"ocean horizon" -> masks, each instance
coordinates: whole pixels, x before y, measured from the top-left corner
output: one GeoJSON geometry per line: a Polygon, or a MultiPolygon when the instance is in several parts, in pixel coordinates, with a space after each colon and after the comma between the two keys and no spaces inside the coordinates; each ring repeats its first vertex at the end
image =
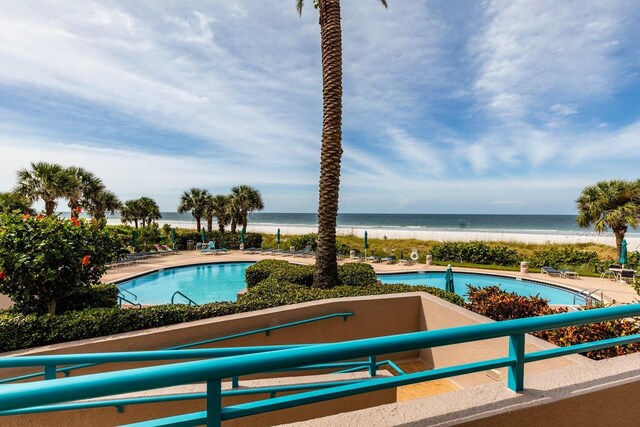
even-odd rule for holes
{"type": "MultiPolygon", "coordinates": [[[[576,223],[576,215],[512,214],[382,214],[360,213],[343,213],[338,215],[338,228],[345,229],[353,228],[358,229],[366,228],[379,229],[397,229],[423,231],[463,231],[503,233],[543,234],[587,234],[593,232],[593,228],[579,228],[576,223]]],[[[253,226],[292,227],[317,227],[317,213],[249,213],[248,223],[253,226]]],[[[190,213],[161,212],[162,218],[158,220],[159,224],[168,223],[190,227],[195,226],[195,221],[190,213]]],[[[112,222],[120,219],[119,213],[107,216],[112,222]]],[[[631,229],[628,234],[634,235],[638,234],[631,229]]]]}

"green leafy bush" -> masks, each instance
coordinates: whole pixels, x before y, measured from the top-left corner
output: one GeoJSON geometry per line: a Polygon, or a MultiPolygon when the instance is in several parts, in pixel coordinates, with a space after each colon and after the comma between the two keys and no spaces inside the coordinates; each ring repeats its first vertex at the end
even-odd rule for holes
{"type": "MultiPolygon", "coordinates": [[[[469,303],[466,308],[495,320],[506,320],[565,312],[567,309],[553,308],[549,307],[548,302],[538,296],[524,297],[504,291],[497,286],[478,288],[468,286],[469,303]]],[[[594,324],[567,327],[551,330],[534,332],[533,335],[559,346],[568,346],[583,343],[636,334],[640,333],[640,322],[636,319],[618,319],[594,324]]],[[[612,347],[583,353],[589,358],[597,360],[636,352],[640,351],[640,342],[628,345],[612,347]]],[[[585,310],[604,307],[602,304],[595,304],[584,307],[585,310]]]]}
{"type": "Polygon", "coordinates": [[[349,286],[366,286],[375,284],[378,281],[374,270],[371,265],[363,263],[349,263],[349,264],[338,265],[338,281],[340,285],[349,286]]]}
{"type": "MultiPolygon", "coordinates": [[[[56,308],[58,314],[90,308],[109,308],[118,306],[118,289],[116,285],[110,284],[99,284],[88,287],[77,289],[70,294],[59,301],[56,308]]],[[[15,311],[27,314],[29,313],[42,314],[46,312],[40,305],[31,305],[26,302],[14,304],[13,309],[15,311]]]]}
{"type": "Polygon", "coordinates": [[[57,313],[57,303],[79,290],[98,283],[106,269],[105,264],[115,258],[119,246],[99,224],[77,219],[63,219],[56,216],[36,216],[8,214],[1,214],[0,219],[0,292],[6,294],[20,307],[36,307],[51,314],[57,313]]]}
{"type": "Polygon", "coordinates": [[[275,269],[284,268],[291,264],[284,260],[269,259],[267,260],[262,260],[249,267],[245,271],[245,280],[248,288],[251,288],[269,277],[275,269]]]}
{"type": "Polygon", "coordinates": [[[576,266],[588,264],[596,264],[599,262],[598,253],[591,251],[585,251],[577,250],[570,246],[565,246],[560,248],[555,247],[534,251],[528,259],[530,266],[535,267],[552,266],[557,267],[576,266]]]}
{"type": "Polygon", "coordinates": [[[484,242],[476,241],[474,242],[447,242],[442,244],[438,244],[433,247],[431,252],[434,258],[441,261],[451,261],[463,263],[486,264],[493,264],[507,266],[517,266],[521,258],[517,251],[501,245],[489,245],[484,242]]]}
{"type": "MultiPolygon", "coordinates": [[[[221,233],[217,230],[210,232],[205,232],[206,241],[216,241],[216,248],[239,249],[240,243],[240,232],[232,233],[228,231],[221,233]]],[[[183,249],[187,247],[187,241],[192,240],[195,242],[202,242],[202,235],[195,230],[183,229],[176,229],[176,240],[178,247],[183,249]]],[[[245,233],[245,248],[253,247],[260,248],[262,244],[262,235],[258,233],[245,233]]]]}
{"type": "Polygon", "coordinates": [[[0,352],[108,335],[239,313],[321,299],[422,291],[428,292],[461,306],[465,303],[460,296],[445,292],[439,289],[422,286],[396,285],[373,285],[361,287],[341,286],[327,290],[311,288],[304,286],[279,282],[272,278],[268,278],[236,302],[216,302],[199,306],[175,305],[162,305],[147,307],[141,309],[93,308],[55,316],[49,315],[21,314],[6,310],[0,312],[0,352]]]}
{"type": "Polygon", "coordinates": [[[300,235],[293,236],[289,238],[288,242],[290,246],[294,246],[296,250],[302,250],[308,245],[315,251],[317,247],[317,234],[313,233],[308,234],[300,235]]]}

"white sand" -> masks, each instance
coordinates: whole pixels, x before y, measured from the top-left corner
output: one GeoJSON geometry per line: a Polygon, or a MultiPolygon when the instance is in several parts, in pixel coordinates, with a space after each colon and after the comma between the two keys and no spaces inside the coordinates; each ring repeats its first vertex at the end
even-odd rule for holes
{"type": "MultiPolygon", "coordinates": [[[[600,235],[592,232],[570,232],[551,234],[543,234],[508,232],[459,231],[410,229],[404,228],[365,228],[339,227],[337,231],[339,235],[354,235],[362,237],[366,229],[369,238],[380,239],[386,237],[390,239],[412,239],[436,241],[482,241],[535,243],[539,244],[550,243],[567,244],[584,243],[597,243],[611,246],[615,246],[615,239],[613,233],[604,233],[600,235]]],[[[282,235],[297,235],[317,232],[317,227],[299,226],[253,225],[249,222],[247,232],[254,232],[275,234],[279,227],[282,235]]],[[[626,236],[629,251],[635,251],[640,250],[640,238],[635,234],[626,236]]],[[[172,227],[183,228],[195,228],[195,222],[176,221],[167,223],[172,227]]],[[[109,220],[108,223],[114,225],[120,224],[119,220],[109,220]]],[[[160,226],[165,223],[161,219],[160,226]]]]}

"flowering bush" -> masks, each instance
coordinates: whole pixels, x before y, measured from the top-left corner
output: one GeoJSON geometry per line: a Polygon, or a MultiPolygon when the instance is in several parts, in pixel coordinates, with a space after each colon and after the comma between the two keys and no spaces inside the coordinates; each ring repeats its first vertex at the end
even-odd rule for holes
{"type": "Polygon", "coordinates": [[[105,270],[105,264],[113,259],[116,247],[109,235],[99,224],[74,218],[64,219],[54,216],[39,216],[2,214],[0,218],[0,292],[10,296],[18,309],[56,314],[57,303],[77,291],[98,283],[105,270]]]}

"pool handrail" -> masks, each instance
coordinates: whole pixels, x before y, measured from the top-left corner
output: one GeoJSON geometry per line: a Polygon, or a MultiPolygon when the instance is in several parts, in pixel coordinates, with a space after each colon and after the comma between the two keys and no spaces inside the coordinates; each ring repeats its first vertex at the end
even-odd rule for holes
{"type": "MultiPolygon", "coordinates": [[[[316,322],[333,318],[340,317],[345,321],[356,313],[352,311],[340,312],[304,319],[298,321],[262,328],[210,339],[165,348],[157,351],[170,350],[179,350],[184,351],[184,349],[247,336],[264,332],[269,336],[270,331],[280,329],[316,322]]],[[[97,364],[110,363],[111,360],[92,362],[87,362],[88,359],[77,359],[85,361],[68,361],[65,363],[58,361],[54,364],[53,372],[51,367],[47,368],[48,364],[42,363],[34,363],[27,365],[11,365],[11,367],[42,366],[46,367],[44,371],[5,379],[0,379],[0,384],[4,384],[12,382],[25,380],[42,376],[55,378],[56,374],[62,372],[67,378],[72,370],[90,367],[97,364]],[[69,363],[80,363],[82,364],[61,368],[57,368],[54,366],[69,363]]],[[[18,356],[22,360],[27,360],[26,357],[33,358],[42,356],[18,356]]],[[[10,366],[3,366],[3,358],[0,357],[0,368],[10,366]]],[[[176,352],[176,359],[182,358],[176,352]]],[[[151,355],[151,352],[146,351],[145,354],[151,355]]],[[[106,354],[119,354],[117,353],[103,353],[106,354]]],[[[136,361],[142,361],[141,358],[136,361]]]]}
{"type": "Polygon", "coordinates": [[[123,292],[123,291],[133,296],[134,301],[137,301],[137,295],[134,293],[128,290],[118,286],[117,288],[119,292],[123,292]]]}
{"type": "Polygon", "coordinates": [[[123,301],[131,305],[132,306],[142,308],[142,304],[128,300],[123,294],[119,292],[117,296],[118,298],[118,303],[120,307],[122,307],[122,303],[123,301]]]}
{"type": "Polygon", "coordinates": [[[206,411],[145,422],[138,425],[157,425],[171,419],[184,421],[186,425],[194,425],[194,420],[206,422],[208,426],[220,426],[222,421],[317,402],[441,378],[504,367],[508,368],[508,388],[516,392],[524,388],[524,365],[537,357],[547,358],[582,352],[604,346],[621,345],[640,341],[640,334],[597,341],[567,348],[557,348],[525,354],[525,334],[529,332],[640,316],[640,305],[632,304],[551,315],[378,337],[215,359],[124,370],[49,381],[8,385],[3,387],[0,411],[92,398],[206,381],[207,387],[206,411]],[[222,408],[221,379],[313,364],[457,344],[508,336],[509,356],[398,376],[369,380],[363,383],[351,384],[235,405],[222,408]]]}
{"type": "Polygon", "coordinates": [[[197,303],[189,297],[180,291],[175,291],[171,298],[171,304],[175,304],[174,300],[176,295],[179,295],[185,298],[189,303],[188,305],[190,306],[193,304],[194,306],[198,306],[199,304],[197,303]]]}

